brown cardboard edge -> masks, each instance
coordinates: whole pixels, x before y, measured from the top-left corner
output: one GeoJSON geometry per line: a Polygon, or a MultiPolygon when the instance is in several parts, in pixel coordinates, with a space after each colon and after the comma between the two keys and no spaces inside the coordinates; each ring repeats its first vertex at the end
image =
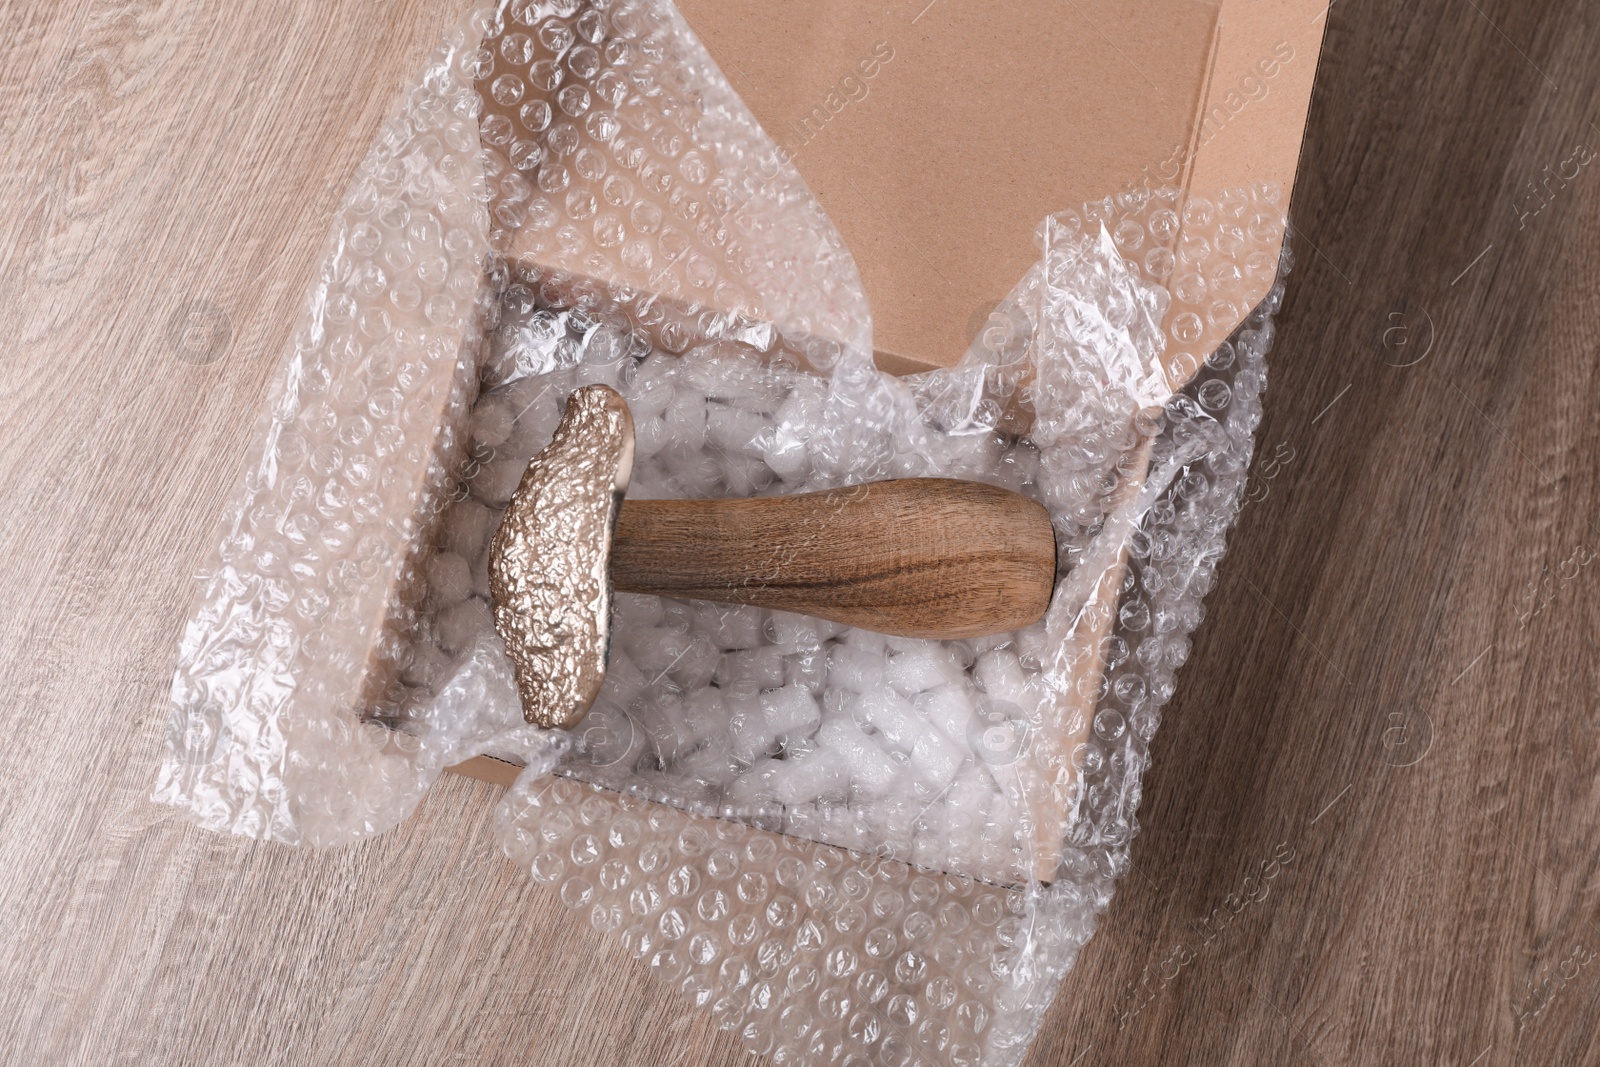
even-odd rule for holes
{"type": "Polygon", "coordinates": [[[486,755],[478,755],[460,763],[444,768],[448,772],[505,788],[509,788],[525,768],[514,763],[486,755]]]}

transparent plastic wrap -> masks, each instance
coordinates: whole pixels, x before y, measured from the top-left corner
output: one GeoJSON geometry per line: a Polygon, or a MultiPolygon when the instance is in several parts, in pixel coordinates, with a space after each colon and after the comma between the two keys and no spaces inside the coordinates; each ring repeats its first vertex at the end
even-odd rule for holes
{"type": "Polygon", "coordinates": [[[344,844],[395,826],[445,767],[486,753],[527,767],[497,811],[506,853],[776,1062],[997,1064],[1017,1061],[1127,863],[1143,767],[1244,488],[1286,255],[1281,194],[1269,187],[1188,198],[1170,190],[1128,193],[1047,218],[1037,232],[1041,256],[953,368],[897,379],[874,369],[867,302],[848,251],[815,201],[667,2],[485,4],[445,42],[389,121],[346,196],[182,645],[158,796],[212,828],[292,843],[344,844]],[[887,477],[956,477],[1001,485],[1043,502],[1057,532],[1060,580],[1046,618],[1019,633],[947,642],[893,638],[784,612],[620,594],[601,698],[571,734],[527,726],[489,604],[487,543],[529,459],[549,441],[568,393],[596,382],[620,391],[636,424],[631,497],[737,497],[842,487],[887,477]],[[1254,312],[1237,301],[1267,290],[1254,312]]]}

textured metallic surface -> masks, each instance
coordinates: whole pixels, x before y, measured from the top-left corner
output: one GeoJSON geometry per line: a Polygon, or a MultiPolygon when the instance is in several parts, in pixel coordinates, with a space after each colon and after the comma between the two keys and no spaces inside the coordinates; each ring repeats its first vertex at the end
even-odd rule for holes
{"type": "Polygon", "coordinates": [[[580,720],[598,695],[603,681],[611,631],[610,547],[618,506],[626,489],[633,462],[633,426],[626,402],[610,387],[595,384],[572,393],[550,445],[531,460],[492,541],[489,567],[495,624],[513,665],[525,719],[546,728],[568,728],[580,720]]]}

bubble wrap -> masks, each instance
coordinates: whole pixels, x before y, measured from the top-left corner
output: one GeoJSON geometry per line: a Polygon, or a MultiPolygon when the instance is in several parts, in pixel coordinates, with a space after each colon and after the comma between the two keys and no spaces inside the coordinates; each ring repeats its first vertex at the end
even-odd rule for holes
{"type": "Polygon", "coordinates": [[[785,1063],[1016,1063],[1126,866],[1147,752],[1242,495],[1287,256],[1280,192],[1267,187],[1185,199],[1174,191],[1126,193],[1043,220],[1038,259],[953,368],[897,379],[873,368],[869,311],[850,255],[820,208],[666,2],[482,5],[444,43],[390,118],[344,199],[181,645],[158,796],[210,828],[293,843],[344,844],[395,826],[444,768],[484,752],[527,767],[497,812],[505,852],[759,1052],[785,1063]],[[526,726],[488,602],[487,543],[528,459],[547,443],[572,389],[601,381],[624,394],[637,425],[632,497],[718,497],[800,492],[902,476],[960,477],[998,484],[1042,501],[1056,526],[1062,576],[1046,618],[1019,633],[948,642],[894,639],[784,612],[620,594],[605,685],[593,712],[571,734],[526,726]],[[1239,294],[1271,285],[1266,301],[1245,317],[1239,294]]]}

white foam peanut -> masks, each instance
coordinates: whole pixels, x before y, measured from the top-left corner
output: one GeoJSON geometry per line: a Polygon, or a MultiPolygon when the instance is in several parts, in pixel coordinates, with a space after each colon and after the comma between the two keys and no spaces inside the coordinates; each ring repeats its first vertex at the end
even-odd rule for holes
{"type": "Polygon", "coordinates": [[[694,737],[708,739],[727,733],[728,725],[728,710],[721,692],[711,687],[691,691],[684,701],[684,714],[686,727],[694,737]]]}
{"type": "Polygon", "coordinates": [[[738,607],[701,602],[693,605],[693,626],[708,636],[719,648],[730,650],[754,648],[762,644],[763,616],[761,609],[750,607],[738,607]]]}
{"type": "Polygon", "coordinates": [[[716,669],[715,678],[719,685],[732,685],[742,683],[761,689],[777,688],[785,684],[786,666],[782,651],[773,646],[765,646],[724,653],[716,669]]]}
{"type": "Polygon", "coordinates": [[[854,706],[858,721],[871,726],[888,747],[904,752],[909,752],[926,726],[917,713],[915,707],[888,686],[877,685],[870,688],[857,699],[854,706]]]}
{"type": "Polygon", "coordinates": [[[508,502],[516,489],[528,465],[529,457],[512,454],[499,455],[479,466],[469,483],[473,494],[486,503],[497,506],[503,506],[508,502]]]}
{"type": "Polygon", "coordinates": [[[768,617],[766,629],[774,644],[788,654],[822,647],[822,638],[816,620],[810,617],[784,611],[771,611],[768,617]]]}
{"type": "Polygon", "coordinates": [[[735,778],[738,772],[725,746],[707,744],[677,760],[673,765],[673,772],[687,775],[717,786],[724,786],[735,778]]]}
{"type": "Polygon", "coordinates": [[[968,738],[976,708],[972,693],[963,685],[947,685],[918,694],[913,703],[922,717],[954,741],[961,744],[968,738]]]}
{"type": "Polygon", "coordinates": [[[968,752],[941,731],[933,728],[925,728],[917,737],[910,751],[910,763],[913,773],[918,780],[935,791],[941,790],[952,781],[968,758],[968,752]]]}
{"type": "Polygon", "coordinates": [[[731,753],[741,763],[754,764],[756,760],[770,753],[775,745],[778,731],[772,729],[768,717],[757,710],[740,710],[731,715],[728,720],[731,753]]]}
{"type": "Polygon", "coordinates": [[[438,552],[429,562],[427,568],[427,579],[429,592],[440,604],[453,605],[467,599],[472,593],[472,572],[468,561],[460,555],[452,552],[438,552]]]}
{"type": "Polygon", "coordinates": [[[689,647],[670,669],[671,676],[687,690],[697,690],[710,684],[721,659],[722,654],[713,643],[702,633],[691,634],[689,647]]]}
{"type": "Polygon", "coordinates": [[[781,761],[761,757],[730,784],[727,790],[728,798],[736,803],[753,804],[770,799],[776,799],[773,792],[773,783],[782,770],[781,761]]]}
{"type": "Polygon", "coordinates": [[[841,645],[831,648],[828,657],[828,683],[830,687],[838,687],[857,693],[863,693],[877,684],[884,670],[884,662],[881,656],[846,646],[841,645]]]}
{"type": "Polygon", "coordinates": [[[480,400],[473,410],[472,429],[472,439],[477,445],[496,449],[509,439],[515,426],[515,413],[504,393],[492,393],[480,400]]]}
{"type": "Polygon", "coordinates": [[[681,659],[689,654],[693,641],[689,634],[662,627],[633,631],[626,644],[627,652],[648,678],[656,679],[670,671],[681,659]]]}
{"type": "Polygon", "coordinates": [[[812,649],[785,656],[785,672],[786,684],[803,686],[814,694],[822,690],[826,680],[827,662],[825,653],[820,649],[812,649]]]}
{"type": "Polygon", "coordinates": [[[776,734],[808,733],[816,728],[821,719],[821,710],[816,699],[809,690],[801,686],[786,686],[764,692],[760,695],[760,706],[771,730],[776,734]]]}
{"type": "Polygon", "coordinates": [[[840,715],[827,717],[816,735],[818,741],[824,748],[837,751],[842,755],[855,786],[873,794],[880,794],[890,789],[901,769],[854,720],[847,716],[840,715]]]}
{"type": "Polygon", "coordinates": [[[454,504],[446,514],[442,532],[441,547],[468,560],[475,560],[486,548],[494,526],[494,513],[480,502],[469,497],[454,504]]]}
{"type": "Polygon", "coordinates": [[[979,656],[974,666],[974,675],[989,697],[1022,705],[1026,703],[1026,676],[1015,653],[1008,649],[994,649],[979,656]]]}
{"type": "MultiPolygon", "coordinates": [[[[541,391],[530,390],[530,400],[518,403],[518,393],[512,392],[511,405],[517,414],[515,424],[503,448],[497,449],[497,453],[519,457],[525,462],[549,444],[562,414],[562,405],[552,384],[541,391]]],[[[513,384],[513,390],[522,382],[513,384]]]]}
{"type": "Polygon", "coordinates": [[[620,592],[615,594],[613,601],[619,629],[649,628],[659,625],[663,616],[663,605],[660,597],[620,592]]]}
{"type": "Polygon", "coordinates": [[[887,640],[884,635],[870,631],[853,628],[845,631],[840,638],[842,643],[852,648],[871,653],[880,657],[884,656],[887,644],[887,640]]]}
{"type": "Polygon", "coordinates": [[[770,788],[775,798],[788,805],[798,805],[808,803],[824,795],[845,793],[849,784],[847,760],[840,754],[822,747],[799,759],[784,759],[770,778],[770,788]]]}
{"type": "Polygon", "coordinates": [[[443,609],[437,617],[437,632],[441,649],[451,655],[459,654],[472,645],[480,635],[489,631],[493,626],[492,612],[486,600],[473,597],[443,609]]]}
{"type": "Polygon", "coordinates": [[[884,681],[902,693],[908,695],[925,691],[959,680],[964,674],[956,655],[945,647],[925,641],[918,646],[892,655],[884,672],[884,681]]]}
{"type": "Polygon", "coordinates": [[[657,416],[635,417],[635,448],[637,457],[646,458],[654,456],[669,443],[670,437],[665,421],[657,416]]]}
{"type": "Polygon", "coordinates": [[[749,411],[722,405],[715,405],[708,409],[706,432],[708,439],[716,446],[735,452],[754,451],[752,443],[766,424],[766,420],[749,411]]]}
{"type": "Polygon", "coordinates": [[[664,414],[669,442],[674,447],[698,452],[705,444],[707,412],[705,406],[698,404],[682,404],[673,406],[664,414]]]}
{"type": "Polygon", "coordinates": [[[614,646],[606,666],[603,692],[619,707],[625,707],[649,688],[649,681],[634,661],[622,650],[614,646]]]}

